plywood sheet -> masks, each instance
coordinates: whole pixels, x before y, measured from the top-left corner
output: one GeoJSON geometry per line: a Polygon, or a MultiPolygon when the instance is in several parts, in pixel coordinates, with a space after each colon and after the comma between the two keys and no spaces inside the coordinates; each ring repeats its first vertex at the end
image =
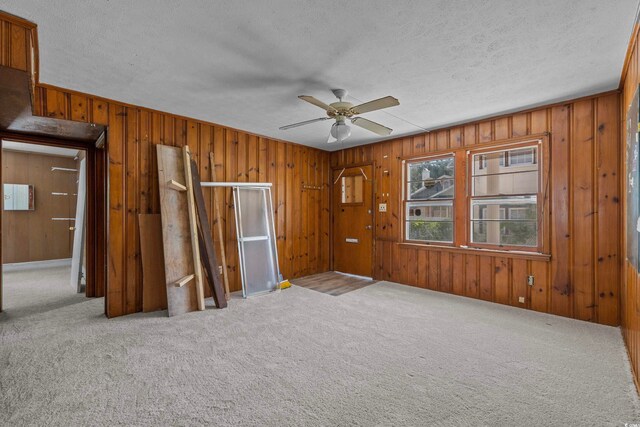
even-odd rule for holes
{"type": "Polygon", "coordinates": [[[140,243],[141,255],[143,274],[143,312],[148,312],[167,309],[167,295],[164,266],[162,233],[161,214],[139,214],[140,243]]]}
{"type": "Polygon", "coordinates": [[[173,180],[184,185],[186,181],[183,154],[181,148],[162,145],[157,145],[159,191],[165,267],[165,279],[167,292],[168,314],[172,316],[198,310],[198,300],[195,280],[191,280],[182,286],[177,286],[176,283],[186,276],[194,274],[194,258],[191,243],[191,235],[188,211],[188,196],[186,191],[181,191],[171,188],[168,183],[173,180]]]}

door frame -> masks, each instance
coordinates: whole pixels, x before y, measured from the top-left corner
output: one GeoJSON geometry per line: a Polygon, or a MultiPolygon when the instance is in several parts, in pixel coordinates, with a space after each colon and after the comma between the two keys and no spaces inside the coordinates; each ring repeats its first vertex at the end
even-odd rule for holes
{"type": "Polygon", "coordinates": [[[372,185],[372,197],[371,201],[372,217],[372,269],[370,277],[375,279],[375,274],[376,234],[377,229],[376,218],[376,212],[375,208],[376,204],[377,186],[377,182],[375,178],[376,164],[375,160],[370,162],[363,162],[341,166],[333,166],[330,168],[331,172],[330,177],[330,191],[329,198],[330,202],[329,207],[330,211],[329,236],[330,243],[329,247],[330,271],[334,271],[334,207],[336,202],[334,198],[334,172],[340,170],[367,166],[371,166],[372,172],[372,176],[370,177],[372,185]]]}
{"type": "MultiPolygon", "coordinates": [[[[87,166],[87,200],[86,223],[86,285],[85,296],[90,297],[102,297],[106,295],[107,285],[107,236],[108,178],[108,154],[106,140],[106,130],[97,141],[77,141],[45,136],[38,136],[26,134],[0,131],[0,162],[2,158],[2,139],[26,143],[76,149],[82,149],[86,151],[87,166]]],[[[2,263],[2,228],[3,210],[0,208],[0,268],[2,263]]],[[[0,274],[0,312],[2,312],[3,274],[0,274]]],[[[0,182],[3,182],[2,168],[0,166],[0,182]]],[[[106,297],[105,299],[105,314],[106,312],[106,297]]]]}

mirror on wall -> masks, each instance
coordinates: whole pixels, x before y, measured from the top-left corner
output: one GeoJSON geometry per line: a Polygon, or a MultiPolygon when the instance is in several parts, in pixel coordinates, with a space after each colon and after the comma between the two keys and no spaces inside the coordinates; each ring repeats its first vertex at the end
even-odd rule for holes
{"type": "Polygon", "coordinates": [[[22,184],[3,184],[4,202],[4,211],[25,211],[34,210],[34,189],[32,185],[22,184]]]}

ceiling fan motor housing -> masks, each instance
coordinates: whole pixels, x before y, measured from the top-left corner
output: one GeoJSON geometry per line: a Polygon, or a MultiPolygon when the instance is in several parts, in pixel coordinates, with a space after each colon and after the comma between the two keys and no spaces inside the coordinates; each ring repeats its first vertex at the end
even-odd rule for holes
{"type": "Polygon", "coordinates": [[[345,117],[350,118],[355,114],[352,110],[353,104],[348,102],[336,102],[329,105],[335,109],[335,111],[327,111],[328,116],[334,118],[338,119],[341,117],[345,117]]]}

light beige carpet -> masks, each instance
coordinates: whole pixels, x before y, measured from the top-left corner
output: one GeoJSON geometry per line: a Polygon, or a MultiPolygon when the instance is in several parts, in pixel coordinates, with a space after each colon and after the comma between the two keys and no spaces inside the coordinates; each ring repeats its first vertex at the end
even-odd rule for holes
{"type": "Polygon", "coordinates": [[[69,284],[54,273],[41,274],[62,299],[55,304],[34,280],[14,284],[8,276],[5,293],[7,314],[0,315],[0,425],[140,425],[270,425],[274,426],[335,425],[455,425],[616,425],[640,421],[638,401],[619,330],[611,328],[383,282],[337,297],[294,286],[282,292],[245,300],[232,300],[227,310],[212,309],[169,319],[164,312],[141,314],[109,320],[103,318],[103,299],[87,300],[63,290],[69,284]],[[13,297],[18,293],[32,295],[24,301],[13,297]],[[39,300],[44,304],[39,313],[36,307],[39,300]]]}

